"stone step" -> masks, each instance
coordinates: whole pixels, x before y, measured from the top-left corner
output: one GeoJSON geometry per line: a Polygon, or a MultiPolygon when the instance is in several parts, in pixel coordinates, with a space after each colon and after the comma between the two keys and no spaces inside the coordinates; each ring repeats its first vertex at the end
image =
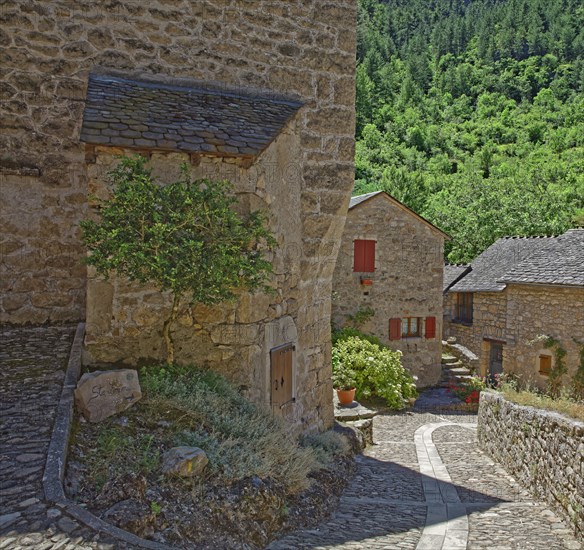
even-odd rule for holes
{"type": "Polygon", "coordinates": [[[457,357],[449,355],[442,355],[441,362],[443,364],[450,364],[455,363],[459,361],[457,357]]]}
{"type": "Polygon", "coordinates": [[[453,375],[469,375],[472,373],[471,372],[468,368],[460,366],[455,367],[443,369],[443,372],[449,373],[453,375]]]}

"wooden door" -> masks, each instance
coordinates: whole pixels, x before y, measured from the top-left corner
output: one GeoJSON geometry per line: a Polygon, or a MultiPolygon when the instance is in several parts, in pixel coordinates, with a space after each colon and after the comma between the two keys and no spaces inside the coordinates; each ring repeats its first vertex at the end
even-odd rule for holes
{"type": "Polygon", "coordinates": [[[282,415],[282,409],[284,405],[293,401],[294,397],[293,393],[294,389],[293,376],[293,357],[295,348],[293,344],[286,344],[270,350],[271,376],[271,406],[274,414],[282,415]]]}
{"type": "Polygon", "coordinates": [[[501,374],[503,371],[503,343],[491,342],[490,346],[489,365],[489,373],[491,377],[497,374],[501,374]]]}

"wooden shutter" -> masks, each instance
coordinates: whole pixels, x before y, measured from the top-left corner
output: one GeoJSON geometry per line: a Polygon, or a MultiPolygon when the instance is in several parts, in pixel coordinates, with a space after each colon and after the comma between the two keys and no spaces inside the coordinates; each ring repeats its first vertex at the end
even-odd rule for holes
{"type": "Polygon", "coordinates": [[[375,268],[375,246],[376,242],[373,240],[354,240],[354,272],[374,272],[375,268]]]}
{"type": "Polygon", "coordinates": [[[436,336],[436,318],[434,317],[426,317],[425,330],[425,335],[426,339],[434,339],[436,336]]]}
{"type": "Polygon", "coordinates": [[[539,373],[543,375],[549,376],[551,370],[552,364],[552,360],[551,356],[545,355],[540,355],[539,358],[539,373]]]}
{"type": "Polygon", "coordinates": [[[290,344],[289,344],[272,349],[270,353],[271,371],[271,403],[272,409],[275,414],[281,414],[282,406],[293,400],[293,359],[294,345],[290,344]]]}
{"type": "Polygon", "coordinates": [[[401,337],[401,318],[392,318],[389,322],[389,340],[399,340],[401,337]]]}

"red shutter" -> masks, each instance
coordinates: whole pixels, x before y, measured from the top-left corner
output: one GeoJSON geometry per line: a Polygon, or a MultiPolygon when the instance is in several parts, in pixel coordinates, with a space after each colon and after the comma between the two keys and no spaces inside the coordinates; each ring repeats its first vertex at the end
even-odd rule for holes
{"type": "Polygon", "coordinates": [[[389,322],[389,340],[397,340],[401,339],[401,318],[392,318],[389,322]]]}
{"type": "Polygon", "coordinates": [[[363,269],[365,262],[365,242],[367,241],[361,240],[354,240],[354,272],[359,272],[363,271],[363,269]]]}
{"type": "Polygon", "coordinates": [[[432,339],[436,337],[436,318],[434,317],[426,317],[426,322],[425,335],[426,339],[432,339]]]}
{"type": "Polygon", "coordinates": [[[375,271],[375,246],[376,242],[372,240],[366,240],[365,243],[365,250],[364,267],[363,271],[371,273],[375,271]]]}
{"type": "Polygon", "coordinates": [[[375,268],[375,241],[371,240],[354,240],[354,272],[374,272],[375,268]]]}

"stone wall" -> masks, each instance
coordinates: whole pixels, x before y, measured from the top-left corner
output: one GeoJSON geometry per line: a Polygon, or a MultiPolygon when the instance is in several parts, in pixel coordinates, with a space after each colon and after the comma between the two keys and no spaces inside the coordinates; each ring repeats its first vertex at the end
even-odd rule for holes
{"type": "Polygon", "coordinates": [[[488,372],[490,341],[497,341],[507,342],[508,337],[506,318],[507,298],[504,290],[503,292],[479,292],[473,293],[473,320],[471,324],[457,322],[453,320],[456,310],[456,292],[448,292],[444,299],[444,338],[455,337],[457,342],[472,351],[478,358],[478,375],[485,376],[488,372]]]}
{"type": "Polygon", "coordinates": [[[337,327],[347,323],[347,317],[368,306],[376,312],[361,328],[366,332],[374,334],[391,347],[403,351],[403,364],[412,374],[418,377],[417,385],[422,388],[438,383],[441,371],[442,295],[444,236],[437,230],[418,218],[414,214],[383,196],[379,195],[360,204],[349,211],[335,270],[333,286],[333,321],[337,327]],[[425,318],[431,316],[436,317],[436,338],[426,339],[424,329],[421,337],[389,341],[389,322],[390,318],[415,317],[425,318]],[[369,274],[353,273],[354,239],[370,239],[376,241],[375,272],[369,274]],[[361,274],[373,280],[372,286],[365,286],[360,283],[361,274]]]}
{"type": "MultiPolygon", "coordinates": [[[[97,167],[109,163],[107,151],[94,165],[85,163],[85,149],[78,141],[89,71],[114,73],[134,78],[156,75],[238,91],[283,94],[304,104],[282,138],[283,147],[274,143],[257,169],[274,175],[262,179],[252,167],[237,184],[248,185],[251,176],[258,179],[247,193],[248,208],[287,196],[289,184],[295,195],[275,213],[294,208],[285,221],[270,213],[275,230],[292,221],[275,272],[288,278],[275,302],[263,297],[243,297],[237,307],[200,312],[192,318],[183,317],[181,326],[193,333],[205,322],[230,324],[239,318],[241,327],[205,337],[207,344],[188,354],[204,362],[208,354],[215,365],[244,348],[240,363],[250,362],[249,370],[271,341],[297,338],[298,399],[293,414],[299,425],[321,427],[332,423],[329,322],[332,273],[353,179],[354,133],[354,85],[356,0],[292,2],[221,0],[192,1],[172,0],[110,2],[105,6],[88,0],[43,2],[9,0],[2,5],[0,40],[5,71],[0,112],[6,128],[0,136],[2,187],[11,199],[2,203],[2,222],[9,228],[2,243],[2,321],[19,323],[82,319],[85,315],[83,253],[76,224],[85,216],[88,177],[93,183],[103,178],[97,167]],[[294,156],[281,156],[290,139],[294,156]],[[283,187],[267,190],[264,197],[257,191],[262,185],[283,187]],[[245,342],[234,351],[232,339],[245,342]],[[28,200],[31,208],[20,207],[28,200]]],[[[156,308],[164,309],[164,298],[156,293],[123,287],[123,282],[115,282],[111,288],[96,281],[88,299],[95,314],[88,324],[88,344],[94,360],[126,359],[125,340],[132,337],[137,346],[132,356],[154,353],[151,335],[157,335],[156,308]],[[125,315],[129,322],[120,335],[125,315]]],[[[258,383],[250,376],[240,376],[242,385],[258,383]]]]}
{"type": "Polygon", "coordinates": [[[566,350],[565,362],[568,370],[562,381],[568,386],[578,367],[580,350],[584,342],[584,288],[574,288],[555,286],[509,284],[507,288],[507,324],[506,331],[514,337],[504,351],[504,363],[505,371],[520,374],[523,380],[544,389],[547,384],[548,377],[539,373],[539,356],[543,354],[552,356],[552,369],[555,364],[555,359],[552,350],[546,350],[541,341],[533,342],[541,335],[550,336],[559,341],[562,348],[566,350]]]}
{"type": "Polygon", "coordinates": [[[584,537],[584,423],[572,420],[555,413],[517,405],[506,400],[499,394],[484,391],[481,395],[478,417],[478,437],[481,448],[538,497],[546,500],[567,519],[574,529],[577,537],[584,537]]]}

